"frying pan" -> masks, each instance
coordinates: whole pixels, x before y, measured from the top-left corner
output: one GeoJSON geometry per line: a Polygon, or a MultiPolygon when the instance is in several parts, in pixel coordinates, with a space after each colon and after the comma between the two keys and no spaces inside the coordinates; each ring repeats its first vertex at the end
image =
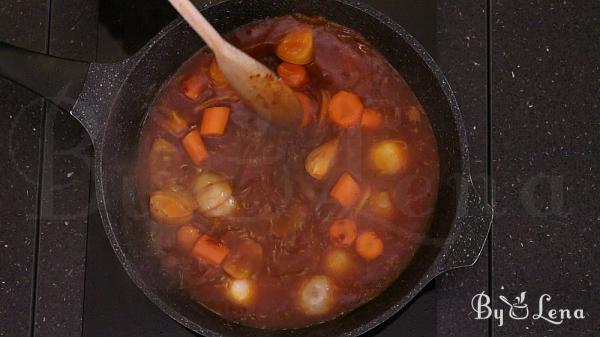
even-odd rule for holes
{"type": "Polygon", "coordinates": [[[54,58],[25,51],[5,45],[0,45],[0,74],[19,83],[48,98],[60,107],[70,112],[88,131],[95,149],[95,173],[98,205],[106,233],[118,258],[135,284],[164,312],[188,328],[205,336],[310,336],[314,337],[357,336],[375,327],[397,313],[422,290],[425,285],[441,273],[457,268],[474,265],[482,249],[492,220],[492,209],[477,194],[471,181],[467,139],[458,105],[447,81],[438,67],[419,43],[391,19],[359,2],[343,0],[228,0],[204,4],[200,9],[222,33],[256,20],[298,12],[307,15],[318,15],[352,28],[364,35],[403,76],[415,93],[427,113],[438,141],[440,161],[440,178],[439,197],[428,238],[406,270],[386,291],[368,303],[337,319],[307,328],[281,331],[258,330],[227,321],[196,303],[179,290],[165,286],[165,276],[160,271],[159,263],[149,246],[149,235],[137,205],[132,163],[137,153],[138,137],[150,104],[163,83],[191,56],[204,44],[183,21],[177,19],[165,28],[134,56],[115,64],[90,64],[54,58]]]}

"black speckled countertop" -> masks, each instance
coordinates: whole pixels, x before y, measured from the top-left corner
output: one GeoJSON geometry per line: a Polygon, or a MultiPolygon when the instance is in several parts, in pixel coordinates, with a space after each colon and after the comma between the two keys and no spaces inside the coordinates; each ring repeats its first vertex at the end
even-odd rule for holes
{"type": "Polygon", "coordinates": [[[600,51],[600,3],[596,1],[547,1],[517,3],[498,1],[492,8],[492,53],[493,59],[491,91],[492,127],[492,175],[497,215],[492,235],[493,239],[491,280],[494,293],[515,296],[520,291],[528,291],[527,297],[535,301],[534,310],[538,312],[537,299],[543,294],[552,295],[551,302],[544,303],[545,311],[552,308],[585,308],[587,318],[583,320],[566,320],[562,325],[553,325],[543,320],[507,321],[505,326],[493,328],[495,336],[513,336],[512,331],[522,331],[522,336],[598,336],[600,332],[600,277],[599,268],[600,208],[598,203],[600,178],[600,60],[597,56],[600,51]]]}
{"type": "MultiPolygon", "coordinates": [[[[555,336],[600,336],[600,247],[600,192],[600,150],[600,2],[595,0],[483,1],[461,0],[365,0],[394,18],[423,43],[446,73],[459,101],[469,136],[473,177],[480,194],[495,205],[495,218],[489,239],[476,266],[451,272],[437,278],[409,307],[368,336],[448,337],[555,336]],[[502,309],[503,319],[478,320],[472,308],[473,295],[484,293],[491,296],[490,308],[502,309]],[[572,318],[551,317],[551,309],[569,309],[572,318]],[[517,319],[526,311],[514,299],[522,293],[529,315],[523,320],[517,319]],[[582,309],[585,319],[575,319],[575,309],[582,309]],[[510,307],[499,298],[503,296],[514,306],[511,319],[510,307]]],[[[116,259],[106,239],[96,207],[91,165],[92,149],[87,134],[74,119],[18,85],[0,78],[0,126],[4,131],[0,137],[0,174],[3,178],[0,201],[0,336],[14,337],[27,336],[116,336],[123,337],[194,336],[155,308],[129,280],[116,259]]],[[[133,53],[175,16],[166,1],[70,0],[23,0],[0,3],[0,40],[43,53],[80,60],[113,62],[133,53]]]]}

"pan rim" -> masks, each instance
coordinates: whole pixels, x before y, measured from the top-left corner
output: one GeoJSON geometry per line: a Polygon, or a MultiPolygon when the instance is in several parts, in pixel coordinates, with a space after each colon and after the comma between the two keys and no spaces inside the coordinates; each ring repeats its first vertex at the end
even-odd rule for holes
{"type": "MultiPolygon", "coordinates": [[[[450,110],[456,126],[457,136],[460,146],[457,157],[461,159],[461,178],[457,188],[458,195],[457,208],[466,208],[466,201],[470,193],[469,186],[471,181],[469,153],[466,132],[458,104],[448,81],[440,68],[422,45],[399,24],[380,12],[361,2],[353,0],[329,0],[355,8],[364,14],[372,17],[386,27],[390,29],[410,46],[426,64],[429,72],[433,74],[438,83],[450,110]]],[[[192,330],[208,337],[219,337],[224,335],[205,327],[188,318],[168,304],[148,286],[131,263],[116,236],[106,206],[103,181],[103,166],[102,149],[107,130],[102,130],[100,137],[100,148],[97,152],[96,163],[96,181],[98,205],[105,231],[114,250],[121,264],[131,279],[144,294],[148,298],[164,312],[179,323],[192,330]]],[[[379,314],[375,318],[364,322],[358,327],[340,334],[340,336],[350,337],[358,336],[372,329],[386,321],[402,309],[430,282],[440,273],[439,269],[448,255],[448,243],[446,242],[422,276],[402,299],[379,314]]],[[[186,23],[179,17],[161,30],[154,38],[132,57],[126,60],[130,71],[124,78],[122,84],[126,83],[135,68],[160,40],[167,37],[175,29],[186,23]]],[[[223,3],[231,2],[236,0],[215,0],[204,3],[199,9],[205,10],[223,3]]],[[[446,237],[448,241],[457,229],[454,220],[446,237]]],[[[112,111],[112,106],[108,106],[108,111],[112,111]]]]}

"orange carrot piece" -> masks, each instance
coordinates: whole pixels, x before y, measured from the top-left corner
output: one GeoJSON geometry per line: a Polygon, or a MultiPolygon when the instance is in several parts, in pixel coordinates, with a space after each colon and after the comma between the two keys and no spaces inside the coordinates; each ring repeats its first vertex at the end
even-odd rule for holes
{"type": "Polygon", "coordinates": [[[211,78],[214,85],[218,87],[221,87],[227,85],[228,83],[217,62],[216,59],[213,58],[209,68],[209,74],[211,78]]]}
{"type": "Polygon", "coordinates": [[[384,245],[383,242],[375,232],[371,231],[367,231],[360,234],[356,241],[356,250],[359,255],[364,258],[368,260],[372,260],[377,258],[382,254],[384,245]]]}
{"type": "Polygon", "coordinates": [[[329,231],[330,239],[336,247],[347,247],[351,246],[354,242],[357,236],[357,227],[356,223],[352,220],[348,219],[338,219],[330,226],[329,231]]]}
{"type": "Polygon", "coordinates": [[[202,164],[203,161],[207,159],[208,154],[201,136],[200,132],[197,130],[193,130],[186,135],[182,140],[182,144],[188,155],[194,164],[198,166],[202,164]]]}
{"type": "Polygon", "coordinates": [[[229,253],[229,249],[220,242],[211,237],[207,235],[202,235],[195,244],[191,252],[192,256],[200,259],[214,266],[219,266],[227,256],[229,253]]]}
{"type": "Polygon", "coordinates": [[[362,128],[373,131],[377,130],[382,127],[383,121],[383,116],[378,112],[374,110],[370,109],[365,109],[362,116],[361,125],[362,128]]]}
{"type": "Polygon", "coordinates": [[[180,113],[175,110],[171,109],[166,109],[162,114],[162,120],[160,121],[160,125],[172,134],[176,136],[180,136],[188,130],[189,126],[188,122],[182,117],[180,113]]]}
{"type": "Polygon", "coordinates": [[[201,124],[200,133],[203,136],[219,136],[223,135],[229,118],[230,108],[228,107],[212,107],[204,110],[201,124]]]}
{"type": "Polygon", "coordinates": [[[190,251],[194,246],[197,241],[200,237],[200,232],[198,228],[194,226],[188,224],[180,227],[176,234],[176,242],[180,248],[186,251],[190,251]]]}
{"type": "Polygon", "coordinates": [[[285,35],[276,48],[276,53],[279,58],[289,63],[300,65],[304,65],[313,61],[315,52],[313,37],[313,31],[309,28],[305,28],[299,30],[293,31],[285,35]]]}
{"type": "Polygon", "coordinates": [[[302,105],[304,113],[303,119],[301,127],[306,127],[313,119],[318,109],[316,102],[306,95],[297,91],[296,94],[302,105]]]}
{"type": "Polygon", "coordinates": [[[339,179],[332,189],[331,188],[330,194],[333,198],[339,202],[342,207],[348,208],[355,204],[360,196],[360,192],[361,190],[360,186],[349,173],[345,172],[339,179]]]}
{"type": "Polygon", "coordinates": [[[341,90],[332,97],[329,106],[329,115],[330,119],[341,127],[348,128],[356,125],[360,123],[364,109],[363,104],[359,96],[351,92],[341,90]]]}
{"type": "Polygon", "coordinates": [[[205,78],[201,75],[192,75],[182,81],[181,86],[181,90],[184,95],[189,99],[193,101],[197,100],[207,87],[207,83],[205,78]]]}
{"type": "Polygon", "coordinates": [[[284,62],[278,66],[277,71],[278,74],[285,83],[289,86],[293,88],[301,87],[308,82],[308,74],[305,68],[302,66],[284,62]]]}

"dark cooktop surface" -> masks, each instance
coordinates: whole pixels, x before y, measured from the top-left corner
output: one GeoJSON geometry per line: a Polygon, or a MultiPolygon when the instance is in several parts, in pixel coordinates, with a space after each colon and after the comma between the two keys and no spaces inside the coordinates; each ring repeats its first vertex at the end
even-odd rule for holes
{"type": "MultiPolygon", "coordinates": [[[[398,21],[427,48],[447,75],[460,106],[469,142],[471,169],[478,192],[495,204],[495,217],[488,243],[475,266],[438,276],[405,310],[368,336],[512,337],[517,336],[558,336],[597,337],[600,329],[597,295],[600,291],[599,259],[600,213],[598,206],[600,124],[598,84],[600,80],[600,3],[596,0],[565,1],[365,0],[398,21]],[[550,308],[584,308],[587,318],[556,325],[540,320],[506,320],[501,328],[495,320],[475,320],[470,298],[484,291],[492,296],[492,307],[504,308],[498,296],[513,298],[524,291],[533,314],[542,293],[552,295],[550,308]]],[[[92,148],[86,131],[67,113],[62,112],[21,86],[0,77],[0,178],[0,220],[0,337],[114,336],[127,337],[194,336],[151,304],[126,276],[107,241],[94,200],[92,148]]],[[[176,15],[165,0],[20,0],[0,3],[0,40],[45,54],[87,61],[120,61],[136,51],[176,15]]]]}

